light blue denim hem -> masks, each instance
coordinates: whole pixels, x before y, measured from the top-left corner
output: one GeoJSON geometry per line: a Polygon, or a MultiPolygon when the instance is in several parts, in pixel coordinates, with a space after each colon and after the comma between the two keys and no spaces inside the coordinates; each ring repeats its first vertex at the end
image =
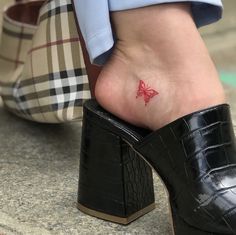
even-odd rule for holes
{"type": "Polygon", "coordinates": [[[98,65],[103,65],[107,60],[112,52],[112,50],[114,43],[113,34],[112,36],[111,28],[109,27],[102,30],[92,37],[88,38],[89,39],[85,42],[86,44],[87,50],[90,57],[91,62],[98,65]]]}
{"type": "Polygon", "coordinates": [[[192,2],[192,4],[198,3],[209,4],[214,5],[219,7],[220,5],[222,8],[222,1],[220,0],[145,0],[128,0],[130,1],[124,0],[109,0],[109,10],[112,11],[116,11],[132,9],[137,8],[144,7],[148,5],[153,5],[165,3],[184,2],[192,2]]]}
{"type": "Polygon", "coordinates": [[[222,17],[223,8],[221,0],[194,0],[196,1],[188,0],[120,0],[74,0],[75,7],[76,13],[81,30],[83,35],[91,62],[95,64],[102,65],[106,62],[112,52],[115,41],[113,36],[112,29],[109,16],[109,12],[112,11],[132,9],[151,5],[164,3],[183,2],[191,2],[192,6],[192,12],[197,28],[217,21],[222,17]]]}

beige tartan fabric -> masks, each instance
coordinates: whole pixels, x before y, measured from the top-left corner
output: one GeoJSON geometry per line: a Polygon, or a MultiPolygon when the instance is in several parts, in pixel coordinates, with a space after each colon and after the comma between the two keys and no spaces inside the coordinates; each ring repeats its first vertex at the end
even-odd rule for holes
{"type": "Polygon", "coordinates": [[[39,18],[39,23],[37,27],[30,25],[17,23],[4,15],[2,39],[0,53],[0,93],[6,108],[18,115],[24,118],[38,122],[57,123],[79,120],[82,116],[82,106],[85,100],[89,99],[91,96],[80,43],[77,31],[71,0],[49,0],[41,7],[39,18]]]}

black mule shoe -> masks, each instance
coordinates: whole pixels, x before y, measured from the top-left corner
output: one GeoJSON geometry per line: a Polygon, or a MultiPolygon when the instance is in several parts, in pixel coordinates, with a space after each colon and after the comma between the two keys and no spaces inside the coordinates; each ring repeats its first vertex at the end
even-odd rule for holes
{"type": "Polygon", "coordinates": [[[115,222],[126,224],[148,212],[154,208],[153,184],[150,166],[156,171],[163,181],[168,191],[175,235],[217,235],[236,234],[236,143],[230,113],[229,105],[223,104],[187,115],[154,132],[132,126],[115,117],[100,107],[95,100],[90,100],[84,104],[84,114],[81,150],[78,206],[81,211],[97,217],[115,222]]]}

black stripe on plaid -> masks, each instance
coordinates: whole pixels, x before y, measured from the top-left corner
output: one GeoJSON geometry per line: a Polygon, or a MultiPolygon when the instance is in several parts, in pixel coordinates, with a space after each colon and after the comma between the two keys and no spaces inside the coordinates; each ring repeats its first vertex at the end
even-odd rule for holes
{"type": "MultiPolygon", "coordinates": [[[[84,90],[88,90],[89,92],[89,84],[85,85],[87,84],[76,84],[78,85],[70,86],[65,86],[59,89],[50,89],[50,92],[51,96],[61,95],[65,94],[69,94],[75,92],[82,92],[84,90]]],[[[39,98],[45,97],[46,96],[43,96],[39,98]]]]}
{"type": "MultiPolygon", "coordinates": [[[[12,87],[11,83],[6,84],[1,88],[4,94],[3,98],[6,102],[6,106],[10,107],[10,110],[27,119],[43,122],[63,122],[68,120],[77,119],[82,116],[82,106],[85,101],[91,97],[89,87],[87,75],[84,67],[84,63],[82,59],[75,57],[75,64],[64,64],[59,60],[60,65],[59,70],[55,72],[53,67],[46,71],[46,74],[49,70],[52,73],[40,76],[29,74],[25,75],[29,77],[25,81],[25,77],[21,77],[12,87]],[[69,69],[75,67],[79,68],[69,71],[67,69],[67,65],[69,69]]],[[[55,0],[47,0],[41,10],[41,16],[40,20],[50,21],[53,16],[60,17],[56,20],[59,30],[62,23],[58,20],[70,20],[65,16],[74,11],[70,0],[63,1],[55,0]]],[[[55,43],[51,41],[49,37],[45,46],[49,48],[53,45],[62,47],[58,42],[64,42],[65,41],[70,43],[75,42],[70,39],[64,39],[63,34],[56,32],[56,37],[63,40],[61,40],[55,43]]],[[[51,54],[47,54],[48,63],[53,63],[53,58],[51,54]]],[[[75,28],[68,24],[69,29],[72,27],[72,33],[75,28]]],[[[39,27],[45,27],[44,23],[39,25],[39,27]]],[[[14,31],[14,26],[12,30],[10,27],[10,31],[14,31]]],[[[72,44],[71,49],[74,48],[74,44],[72,44]]],[[[36,49],[43,49],[43,46],[36,49]]],[[[49,35],[51,29],[49,27],[49,35]]],[[[77,52],[79,49],[75,47],[77,52]]],[[[63,53],[61,53],[63,58],[63,53]]],[[[68,23],[72,22],[64,22],[68,23]]]]}
{"type": "Polygon", "coordinates": [[[2,32],[7,35],[17,38],[19,38],[28,40],[32,40],[33,36],[33,34],[19,33],[21,32],[17,33],[19,32],[15,32],[3,27],[2,32]]]}
{"type": "MultiPolygon", "coordinates": [[[[32,121],[32,117],[30,116],[37,114],[41,114],[42,112],[40,111],[43,111],[43,113],[48,113],[52,112],[52,108],[51,105],[44,105],[46,106],[41,106],[39,109],[38,107],[25,110],[25,112],[23,112],[20,110],[12,108],[5,106],[5,108],[12,112],[16,113],[17,115],[32,121]],[[25,115],[26,113],[27,115],[27,116],[25,115]]],[[[81,108],[84,102],[84,100],[81,100],[79,99],[75,101],[75,107],[77,107],[81,108]]],[[[58,110],[59,106],[58,108],[57,105],[60,106],[60,104],[55,104],[56,107],[54,107],[58,110]]],[[[78,120],[76,116],[75,118],[78,120]]],[[[80,118],[82,118],[81,116],[80,118]]]]}
{"type": "Polygon", "coordinates": [[[83,76],[83,75],[87,75],[86,70],[85,68],[79,68],[77,69],[71,70],[67,70],[61,71],[57,73],[51,73],[47,76],[49,76],[49,80],[62,79],[66,79],[73,76],[69,75],[72,74],[76,77],[83,76]]]}
{"type": "Polygon", "coordinates": [[[0,87],[13,88],[15,83],[11,82],[7,82],[7,83],[0,81],[0,87]]]}
{"type": "MultiPolygon", "coordinates": [[[[28,115],[37,114],[45,113],[49,112],[62,110],[65,108],[71,107],[70,106],[70,102],[72,101],[65,101],[67,102],[57,103],[53,103],[51,104],[38,107],[35,107],[23,109],[17,109],[17,112],[28,115]]],[[[76,99],[75,98],[73,107],[77,107],[81,108],[81,107],[85,101],[84,99],[76,99]]],[[[13,97],[8,97],[10,98],[9,100],[15,101],[19,104],[17,100],[13,99],[13,97]]],[[[5,98],[7,97],[3,96],[2,95],[3,100],[7,100],[5,98]]],[[[11,107],[10,109],[12,109],[11,107]]]]}
{"type": "MultiPolygon", "coordinates": [[[[55,111],[62,110],[66,108],[72,107],[71,105],[71,101],[67,101],[65,102],[52,104],[52,110],[55,111]]],[[[83,99],[76,99],[75,98],[73,107],[82,107],[83,104],[85,100],[83,99]]]]}
{"type": "Polygon", "coordinates": [[[72,12],[73,10],[73,5],[71,4],[67,4],[69,5],[64,5],[59,7],[53,8],[55,9],[50,10],[44,14],[40,16],[40,22],[41,22],[49,18],[50,17],[66,12],[72,12]]]}
{"type": "MultiPolygon", "coordinates": [[[[68,109],[70,102],[71,101],[66,101],[68,102],[59,103],[55,103],[48,105],[46,105],[38,107],[28,108],[23,110],[21,109],[16,109],[17,112],[23,114],[31,115],[36,114],[42,114],[42,112],[44,113],[51,112],[55,110],[58,111],[64,109],[65,105],[68,109]]],[[[74,106],[72,107],[76,107],[81,108],[81,107],[85,101],[84,99],[76,99],[74,102],[74,106]]],[[[8,108],[11,110],[14,108],[8,108]]],[[[4,97],[3,98],[4,100],[4,97]]]]}
{"type": "MultiPolygon", "coordinates": [[[[13,85],[7,87],[13,91],[8,91],[9,94],[2,94],[3,99],[7,101],[12,101],[16,103],[22,113],[29,115],[33,113],[41,113],[43,108],[47,107],[47,112],[51,111],[56,111],[61,110],[65,108],[72,107],[81,106],[85,100],[83,96],[85,91],[86,92],[90,93],[88,81],[86,82],[83,80],[88,78],[84,78],[83,69],[77,69],[69,71],[60,73],[54,73],[54,79],[49,81],[48,79],[44,82],[49,82],[48,89],[43,90],[35,93],[35,92],[25,94],[23,85],[21,82],[17,82],[13,85]],[[35,107],[29,107],[31,101],[49,97],[51,98],[51,103],[45,106],[35,107]],[[60,100],[63,99],[63,101],[60,100]]],[[[30,85],[36,85],[32,81],[30,85]]]]}
{"type": "MultiPolygon", "coordinates": [[[[21,103],[22,102],[33,100],[35,99],[48,97],[48,93],[50,92],[50,95],[53,96],[59,95],[68,94],[72,91],[70,90],[77,90],[74,92],[79,92],[83,89],[89,90],[89,84],[78,84],[72,87],[68,86],[62,87],[62,89],[56,91],[56,89],[53,89],[45,90],[37,92],[37,94],[34,92],[23,95],[19,95],[18,97],[21,103]]],[[[15,100],[15,98],[10,93],[9,95],[3,94],[5,100],[15,100]]],[[[20,89],[22,89],[21,87],[20,89]]]]}
{"type": "MultiPolygon", "coordinates": [[[[68,75],[72,73],[74,73],[76,77],[83,76],[83,75],[85,76],[87,75],[86,70],[85,68],[78,68],[78,69],[63,71],[56,73],[51,73],[49,74],[36,77],[33,78],[36,80],[34,81],[32,78],[24,79],[26,80],[21,80],[21,87],[29,86],[34,85],[35,85],[35,81],[36,81],[37,81],[37,85],[39,83],[47,82],[49,80],[55,80],[53,79],[57,77],[60,78],[65,79],[69,77],[68,75]]],[[[5,83],[0,81],[0,86],[3,87],[13,87],[15,86],[14,83],[10,82],[5,83]]]]}
{"type": "MultiPolygon", "coordinates": [[[[88,93],[89,91],[89,87],[88,80],[85,84],[84,81],[84,77],[78,76],[70,71],[70,75],[67,70],[59,73],[54,73],[49,79],[53,82],[49,84],[51,85],[51,87],[50,91],[50,95],[53,99],[53,100],[56,105],[52,105],[54,111],[71,107],[81,104],[82,104],[81,101],[84,100],[83,97],[83,93],[87,91],[88,93]]],[[[87,80],[87,75],[86,78],[87,80]]]]}

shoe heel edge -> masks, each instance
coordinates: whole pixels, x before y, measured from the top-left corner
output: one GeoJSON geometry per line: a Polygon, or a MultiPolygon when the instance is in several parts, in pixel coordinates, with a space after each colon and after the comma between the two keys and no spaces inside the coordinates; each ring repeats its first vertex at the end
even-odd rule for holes
{"type": "Polygon", "coordinates": [[[89,208],[85,206],[80,203],[77,203],[77,208],[82,212],[88,215],[104,220],[119,224],[126,225],[127,225],[136,220],[139,218],[155,209],[156,207],[155,203],[153,203],[142,209],[127,217],[121,217],[108,214],[98,211],[89,208]]]}

